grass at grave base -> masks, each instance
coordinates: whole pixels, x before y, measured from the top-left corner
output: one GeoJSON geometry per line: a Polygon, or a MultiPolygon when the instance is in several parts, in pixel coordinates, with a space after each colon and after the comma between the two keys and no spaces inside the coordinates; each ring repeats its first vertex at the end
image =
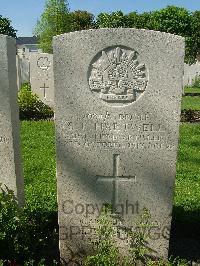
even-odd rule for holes
{"type": "Polygon", "coordinates": [[[22,147],[23,163],[23,167],[25,182],[26,203],[31,210],[39,209],[47,212],[49,211],[53,211],[57,209],[56,198],[56,165],[55,156],[54,123],[51,121],[23,121],[21,124],[21,137],[22,147]]]}
{"type": "MultiPolygon", "coordinates": [[[[52,260],[59,257],[58,244],[57,206],[56,199],[56,183],[55,140],[54,123],[45,121],[31,122],[21,122],[21,133],[23,160],[25,183],[27,208],[31,211],[30,215],[34,230],[32,231],[33,238],[33,242],[28,251],[33,254],[32,258],[39,261],[42,257],[49,260],[48,265],[53,265],[52,260]]],[[[200,124],[185,124],[180,125],[180,138],[177,168],[177,172],[175,193],[173,215],[173,224],[174,237],[181,235],[181,238],[195,238],[199,239],[198,235],[200,219],[200,124]]]]}
{"type": "Polygon", "coordinates": [[[196,87],[185,87],[184,90],[185,93],[200,93],[200,88],[196,87]]]}
{"type": "MultiPolygon", "coordinates": [[[[26,195],[26,199],[28,207],[33,210],[56,211],[57,207],[56,198],[56,179],[55,144],[54,137],[55,139],[54,122],[44,121],[32,122],[22,121],[21,128],[22,148],[26,195]]],[[[180,125],[180,137],[177,170],[176,186],[174,203],[175,211],[175,215],[180,216],[183,218],[190,219],[192,215],[196,216],[198,211],[200,217],[200,124],[185,124],[180,125]]]]}
{"type": "Polygon", "coordinates": [[[177,169],[176,185],[175,194],[174,204],[175,214],[176,218],[183,219],[196,220],[196,219],[200,221],[200,124],[182,124],[180,128],[180,136],[178,156],[177,169]]]}
{"type": "Polygon", "coordinates": [[[184,110],[184,109],[188,110],[189,109],[196,110],[200,110],[200,96],[184,96],[182,99],[182,105],[181,109],[184,110]]]}

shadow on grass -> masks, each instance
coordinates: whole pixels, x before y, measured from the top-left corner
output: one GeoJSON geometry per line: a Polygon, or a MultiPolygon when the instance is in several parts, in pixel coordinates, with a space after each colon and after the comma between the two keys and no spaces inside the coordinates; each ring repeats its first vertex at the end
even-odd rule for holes
{"type": "MultiPolygon", "coordinates": [[[[188,261],[200,261],[200,210],[192,211],[187,211],[180,207],[174,207],[170,240],[170,246],[169,255],[174,257],[178,257],[186,259],[188,261]]],[[[57,216],[57,212],[51,212],[47,213],[41,212],[33,213],[29,214],[30,219],[33,223],[31,227],[30,226],[31,231],[27,232],[31,240],[33,240],[31,244],[29,244],[29,253],[27,254],[27,258],[21,258],[23,261],[31,258],[35,260],[36,262],[42,260],[40,259],[45,259],[47,265],[51,265],[53,260],[59,261],[58,227],[57,216]]]]}
{"type": "Polygon", "coordinates": [[[174,207],[173,211],[171,232],[169,254],[174,257],[180,257],[185,259],[188,261],[200,261],[200,210],[192,211],[185,211],[183,208],[179,207],[174,207]]]}
{"type": "Polygon", "coordinates": [[[10,228],[5,238],[0,241],[0,259],[13,264],[11,265],[24,265],[24,261],[25,262],[35,261],[33,265],[37,265],[41,260],[45,260],[45,265],[54,265],[52,261],[59,261],[59,251],[58,228],[58,217],[57,212],[46,212],[40,211],[31,212],[26,209],[22,215],[26,218],[21,218],[19,227],[14,228],[10,228]]]}
{"type": "Polygon", "coordinates": [[[58,215],[57,211],[47,212],[40,211],[40,212],[31,213],[30,218],[32,220],[35,225],[33,225],[33,229],[28,236],[32,237],[33,241],[29,248],[32,254],[33,259],[37,261],[44,258],[45,259],[47,263],[59,258],[59,246],[58,225],[58,215]]]}
{"type": "MultiPolygon", "coordinates": [[[[6,215],[2,212],[4,219],[4,223],[1,228],[1,233],[5,234],[4,238],[0,233],[0,258],[8,263],[8,265],[24,265],[24,262],[33,261],[35,263],[29,265],[39,265],[40,260],[45,260],[45,265],[57,265],[52,262],[56,261],[59,262],[58,218],[57,211],[53,211],[45,212],[41,210],[31,211],[28,209],[23,210],[20,214],[18,213],[19,222],[15,221],[11,215],[15,209],[7,208],[6,215]]],[[[172,226],[170,240],[170,256],[183,258],[189,261],[200,261],[200,210],[191,211],[187,211],[180,207],[174,207],[173,212],[172,226]]]]}

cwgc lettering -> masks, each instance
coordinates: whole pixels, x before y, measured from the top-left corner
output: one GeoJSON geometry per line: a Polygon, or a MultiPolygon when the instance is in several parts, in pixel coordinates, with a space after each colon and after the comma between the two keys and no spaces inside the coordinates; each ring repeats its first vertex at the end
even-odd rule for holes
{"type": "Polygon", "coordinates": [[[17,88],[16,65],[16,49],[15,40],[12,38],[4,35],[0,35],[0,96],[1,94],[0,103],[0,183],[2,184],[2,188],[5,189],[5,186],[14,192],[21,207],[24,203],[24,187],[22,174],[21,159],[19,145],[19,113],[17,103],[17,88]]]}
{"type": "MultiPolygon", "coordinates": [[[[60,248],[63,264],[72,262],[79,266],[84,256],[90,252],[91,244],[90,240],[94,235],[96,221],[104,204],[111,204],[113,211],[123,216],[123,226],[131,228],[144,207],[150,211],[153,221],[157,226],[150,231],[151,236],[149,244],[154,256],[166,257],[168,253],[169,238],[174,184],[180,114],[184,52],[184,42],[183,38],[169,34],[151,31],[130,29],[98,29],[71,33],[58,36],[54,38],[54,57],[56,117],[57,167],[60,240],[60,248]]],[[[126,240],[121,248],[127,250],[126,240]]]]}

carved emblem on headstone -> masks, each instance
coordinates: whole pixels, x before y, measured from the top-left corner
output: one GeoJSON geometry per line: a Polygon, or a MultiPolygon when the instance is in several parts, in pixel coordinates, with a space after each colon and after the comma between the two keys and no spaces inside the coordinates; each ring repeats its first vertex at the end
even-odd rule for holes
{"type": "Polygon", "coordinates": [[[89,84],[91,91],[95,93],[99,98],[106,102],[120,105],[130,103],[136,101],[139,97],[145,90],[147,86],[148,80],[148,75],[146,67],[144,63],[138,61],[138,53],[130,48],[124,47],[110,47],[96,55],[91,63],[89,71],[89,84]]]}
{"type": "Polygon", "coordinates": [[[43,70],[48,70],[50,68],[51,64],[50,59],[49,61],[48,57],[40,57],[37,62],[37,66],[43,70]]]}

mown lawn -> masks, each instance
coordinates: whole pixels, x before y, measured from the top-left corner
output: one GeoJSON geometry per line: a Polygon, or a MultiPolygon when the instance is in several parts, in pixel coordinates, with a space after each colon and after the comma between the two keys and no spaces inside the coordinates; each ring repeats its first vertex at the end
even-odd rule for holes
{"type": "Polygon", "coordinates": [[[32,210],[41,209],[44,211],[53,211],[57,209],[56,198],[56,165],[55,156],[54,123],[49,121],[22,121],[21,124],[21,138],[22,146],[23,166],[25,183],[26,201],[28,207],[32,210]]]}
{"type": "Polygon", "coordinates": [[[200,88],[196,87],[185,87],[184,90],[185,93],[200,93],[200,88]]]}
{"type": "Polygon", "coordinates": [[[180,128],[180,137],[178,155],[176,185],[174,203],[175,211],[175,215],[180,216],[176,218],[183,219],[200,219],[200,124],[182,124],[180,128]]]}
{"type": "MultiPolygon", "coordinates": [[[[21,123],[21,129],[22,147],[24,171],[26,196],[26,201],[29,207],[34,210],[38,209],[42,209],[45,211],[55,211],[57,207],[56,200],[56,165],[55,158],[54,123],[49,121],[29,122],[25,121],[21,123]]],[[[180,139],[178,156],[176,186],[174,205],[178,209],[175,213],[186,216],[191,212],[196,214],[199,209],[200,213],[200,124],[182,124],[180,127],[180,139]]]]}
{"type": "MultiPolygon", "coordinates": [[[[34,228],[34,241],[31,247],[29,246],[33,258],[39,261],[42,257],[49,260],[48,265],[53,265],[52,262],[54,259],[59,257],[58,244],[57,206],[56,195],[56,171],[55,148],[55,133],[53,121],[43,121],[33,122],[23,121],[21,124],[21,134],[24,174],[25,180],[26,201],[28,210],[30,210],[34,228]]],[[[180,125],[180,134],[178,155],[176,183],[173,212],[172,233],[170,240],[170,255],[183,257],[188,260],[198,258],[199,255],[191,255],[189,250],[193,250],[200,242],[200,232],[199,228],[200,220],[200,124],[195,124],[185,123],[180,125]],[[193,239],[194,243],[189,241],[185,245],[189,251],[189,255],[185,253],[184,248],[177,249],[177,243],[178,239],[193,239]]]]}
{"type": "Polygon", "coordinates": [[[200,110],[200,96],[184,96],[182,99],[182,110],[187,109],[187,110],[189,109],[196,110],[200,110]]]}

